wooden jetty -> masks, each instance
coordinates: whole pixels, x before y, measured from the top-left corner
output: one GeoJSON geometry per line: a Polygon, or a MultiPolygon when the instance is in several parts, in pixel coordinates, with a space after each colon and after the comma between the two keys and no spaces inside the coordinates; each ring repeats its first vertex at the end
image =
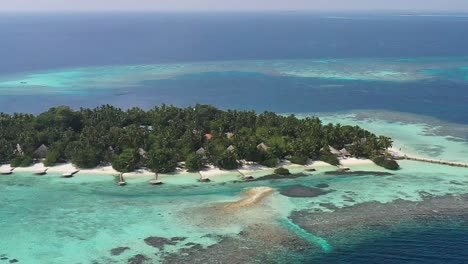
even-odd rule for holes
{"type": "Polygon", "coordinates": [[[464,167],[468,168],[468,163],[455,162],[440,160],[431,159],[416,157],[408,156],[403,157],[408,160],[410,160],[422,162],[438,164],[451,166],[458,167],[464,167]]]}

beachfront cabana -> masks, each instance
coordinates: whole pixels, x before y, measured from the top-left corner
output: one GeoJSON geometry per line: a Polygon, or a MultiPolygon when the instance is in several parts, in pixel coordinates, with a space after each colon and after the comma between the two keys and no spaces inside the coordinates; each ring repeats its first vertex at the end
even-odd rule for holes
{"type": "Polygon", "coordinates": [[[198,149],[195,153],[198,155],[205,155],[206,152],[204,148],[202,147],[198,149]]]}
{"type": "Polygon", "coordinates": [[[352,155],[346,150],[348,149],[344,148],[340,150],[341,155],[345,157],[349,157],[352,155]]]}
{"type": "Polygon", "coordinates": [[[14,151],[13,150],[13,154],[20,156],[23,156],[24,154],[24,153],[20,145],[21,144],[16,144],[16,147],[14,151]]]}
{"type": "Polygon", "coordinates": [[[153,131],[153,129],[154,131],[153,126],[145,125],[140,125],[139,128],[142,129],[149,131],[153,131]]]}
{"type": "Polygon", "coordinates": [[[147,153],[144,149],[140,148],[139,147],[138,152],[139,154],[142,158],[147,159],[147,153]]]}
{"type": "Polygon", "coordinates": [[[108,150],[113,156],[115,153],[115,151],[113,147],[111,145],[110,147],[109,145],[108,150]]]}
{"type": "Polygon", "coordinates": [[[338,150],[336,149],[331,146],[329,146],[330,153],[332,153],[334,155],[340,156],[343,154],[338,150]]]}
{"type": "Polygon", "coordinates": [[[268,151],[269,147],[264,143],[263,142],[257,145],[257,149],[261,150],[262,151],[266,151],[264,152],[268,151]]]}
{"type": "Polygon", "coordinates": [[[33,153],[33,156],[39,159],[42,159],[46,158],[48,151],[48,147],[43,144],[41,146],[36,149],[33,153]]]}

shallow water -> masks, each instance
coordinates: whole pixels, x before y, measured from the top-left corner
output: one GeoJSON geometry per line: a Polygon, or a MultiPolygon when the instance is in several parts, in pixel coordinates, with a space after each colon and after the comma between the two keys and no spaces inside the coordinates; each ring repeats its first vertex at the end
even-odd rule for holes
{"type": "MultiPolygon", "coordinates": [[[[142,254],[155,261],[172,252],[188,247],[186,243],[195,243],[205,247],[215,244],[224,236],[238,237],[239,232],[255,223],[269,222],[280,224],[287,220],[291,211],[306,210],[327,212],[340,208],[373,201],[388,203],[401,199],[420,202],[426,195],[442,196],[448,194],[467,194],[468,172],[463,168],[452,168],[435,165],[423,165],[405,160],[402,164],[403,169],[390,176],[375,176],[371,175],[338,177],[317,172],[307,177],[284,180],[274,180],[238,183],[212,183],[205,185],[194,182],[190,184],[180,184],[179,180],[167,178],[164,186],[151,186],[142,180],[129,181],[129,185],[123,188],[116,186],[113,177],[88,175],[65,179],[53,174],[41,177],[21,173],[0,177],[0,213],[2,217],[0,237],[7,238],[0,240],[0,255],[26,263],[108,263],[122,263],[137,254],[142,254]],[[321,183],[330,185],[325,189],[332,191],[324,195],[307,198],[291,198],[276,193],[259,206],[245,212],[244,217],[251,220],[228,221],[223,219],[230,216],[214,214],[206,215],[204,209],[221,202],[237,200],[242,191],[253,186],[269,186],[279,189],[294,185],[315,186],[321,183]],[[161,251],[145,243],[144,239],[153,236],[166,238],[183,237],[184,241],[164,245],[161,251]],[[119,256],[112,256],[110,250],[119,247],[130,247],[119,256]]],[[[334,252],[335,247],[333,243],[302,230],[295,223],[281,227],[288,232],[308,241],[313,245],[319,245],[323,252],[334,252]]],[[[367,170],[380,170],[375,166],[368,166],[367,170]]]]}
{"type": "MultiPolygon", "coordinates": [[[[208,103],[224,108],[266,110],[303,116],[318,115],[326,122],[359,125],[379,134],[391,136],[395,141],[395,146],[410,154],[429,158],[468,162],[468,91],[467,50],[467,16],[406,17],[391,15],[344,15],[297,13],[287,14],[112,14],[0,15],[0,35],[2,42],[0,69],[0,112],[41,112],[52,106],[92,107],[108,103],[125,108],[136,106],[147,108],[163,103],[185,106],[197,103],[208,103]]],[[[0,263],[111,263],[141,262],[192,263],[228,262],[247,263],[467,263],[466,208],[460,200],[468,193],[468,169],[402,161],[402,169],[393,175],[379,176],[375,173],[351,176],[336,176],[323,174],[328,168],[320,168],[310,176],[293,179],[230,183],[240,178],[235,173],[213,179],[212,183],[200,185],[196,181],[198,175],[162,175],[163,186],[149,186],[149,178],[128,179],[128,187],[118,188],[113,177],[81,175],[66,180],[54,174],[41,177],[18,173],[11,176],[0,176],[0,263]],[[242,191],[253,186],[271,186],[281,191],[291,187],[324,189],[314,197],[287,197],[277,192],[255,207],[237,212],[219,211],[220,203],[238,200],[242,191]],[[309,225],[322,227],[315,231],[309,225]],[[422,215],[412,215],[422,209],[422,215]],[[294,218],[299,212],[304,216],[294,218]]],[[[353,170],[384,171],[376,166],[354,166],[353,170]]],[[[253,176],[260,177],[270,172],[257,172],[253,176]]]]}

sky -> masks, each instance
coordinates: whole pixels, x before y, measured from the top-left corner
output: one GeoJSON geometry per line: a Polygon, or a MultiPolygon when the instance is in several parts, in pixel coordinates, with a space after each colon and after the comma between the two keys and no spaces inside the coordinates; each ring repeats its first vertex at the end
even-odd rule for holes
{"type": "Polygon", "coordinates": [[[0,0],[0,11],[13,12],[76,11],[191,11],[246,11],[269,10],[310,10],[314,11],[331,10],[347,11],[362,10],[378,10],[382,11],[389,10],[442,12],[447,11],[468,12],[468,0],[0,0]]]}

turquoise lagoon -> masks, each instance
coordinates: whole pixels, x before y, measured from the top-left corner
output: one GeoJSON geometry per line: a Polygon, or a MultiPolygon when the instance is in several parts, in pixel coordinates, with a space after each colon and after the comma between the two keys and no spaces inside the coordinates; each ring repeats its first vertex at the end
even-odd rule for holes
{"type": "MultiPolygon", "coordinates": [[[[129,180],[129,185],[123,188],[116,186],[114,177],[107,176],[79,175],[72,179],[60,178],[58,174],[39,177],[24,173],[0,177],[0,214],[2,218],[0,229],[0,255],[9,259],[16,259],[23,263],[122,263],[138,254],[144,255],[154,263],[160,262],[169,254],[188,248],[192,242],[205,248],[220,242],[223,237],[238,237],[241,231],[253,225],[263,223],[280,224],[290,220],[289,216],[292,211],[309,210],[315,212],[331,212],[336,209],[371,202],[390,204],[396,200],[423,201],[426,196],[467,195],[468,171],[464,168],[456,168],[406,161],[401,161],[402,169],[393,175],[377,176],[371,172],[356,176],[335,176],[317,172],[303,178],[236,183],[219,177],[212,183],[205,185],[199,184],[189,176],[182,181],[174,178],[187,176],[165,176],[166,184],[160,187],[149,186],[146,179],[129,180]],[[233,221],[230,215],[218,214],[206,215],[205,209],[217,203],[239,200],[241,191],[256,186],[269,186],[279,189],[298,185],[314,187],[318,184],[328,184],[327,190],[334,191],[312,198],[294,198],[275,193],[255,208],[242,212],[242,218],[233,221]],[[161,250],[146,244],[144,240],[149,237],[160,237],[170,239],[176,237],[185,238],[182,242],[164,245],[161,250]],[[130,247],[119,256],[111,255],[111,250],[119,247],[130,247]]],[[[329,254],[343,247],[343,242],[317,236],[302,229],[298,226],[289,224],[284,229],[318,247],[314,254],[329,254]]],[[[383,171],[378,167],[369,165],[358,169],[366,169],[370,171],[383,171]]],[[[344,244],[349,247],[354,242],[348,241],[344,244]]],[[[259,244],[258,250],[267,250],[259,244]]]]}
{"type": "MultiPolygon", "coordinates": [[[[393,263],[419,258],[432,263],[461,263],[468,258],[463,250],[455,249],[468,247],[466,222],[468,209],[455,201],[465,201],[468,194],[468,169],[401,160],[402,169],[390,175],[379,175],[385,170],[373,165],[352,166],[353,171],[368,171],[355,175],[343,176],[326,174],[326,167],[301,178],[247,182],[234,182],[240,178],[236,172],[214,178],[211,184],[196,183],[197,175],[162,175],[165,185],[156,187],[148,184],[149,178],[128,179],[129,185],[123,188],[116,186],[114,178],[109,176],[78,175],[70,180],[54,175],[39,177],[24,173],[0,177],[0,264],[16,259],[21,263],[206,263],[216,259],[225,264],[231,258],[247,256],[237,262],[320,263],[358,263],[363,260],[393,263]],[[240,212],[226,213],[217,207],[220,203],[240,200],[243,191],[254,186],[269,186],[279,190],[258,205],[240,212]],[[349,216],[345,208],[374,217],[353,229],[353,221],[343,222],[338,226],[350,227],[350,233],[333,225],[334,215],[349,216]],[[319,184],[326,187],[316,197],[291,197],[281,194],[282,190],[296,186],[317,188],[319,184]],[[453,245],[441,259],[429,255],[438,250],[440,242],[453,245]],[[331,224],[318,230],[308,227],[316,216],[331,224]],[[444,205],[454,204],[455,209],[444,215],[444,205]],[[405,252],[400,258],[389,256],[387,252],[405,252]],[[400,208],[401,220],[394,220],[395,208],[400,208]],[[415,208],[428,208],[420,215],[413,215],[415,208]],[[370,214],[375,207],[380,214],[370,214]],[[389,218],[385,226],[379,224],[389,218]]],[[[324,121],[364,127],[375,133],[393,137],[395,148],[412,155],[468,163],[468,130],[466,69],[468,58],[333,59],[327,60],[238,61],[111,66],[59,69],[0,77],[0,101],[3,111],[39,112],[58,104],[93,107],[107,102],[124,107],[138,106],[148,108],[161,103],[171,103],[184,106],[196,103],[209,103],[224,108],[270,110],[282,113],[293,113],[299,117],[318,116],[324,121]]],[[[260,178],[267,172],[257,172],[253,175],[260,178]]],[[[297,166],[293,172],[300,172],[304,169],[297,166]]]]}

